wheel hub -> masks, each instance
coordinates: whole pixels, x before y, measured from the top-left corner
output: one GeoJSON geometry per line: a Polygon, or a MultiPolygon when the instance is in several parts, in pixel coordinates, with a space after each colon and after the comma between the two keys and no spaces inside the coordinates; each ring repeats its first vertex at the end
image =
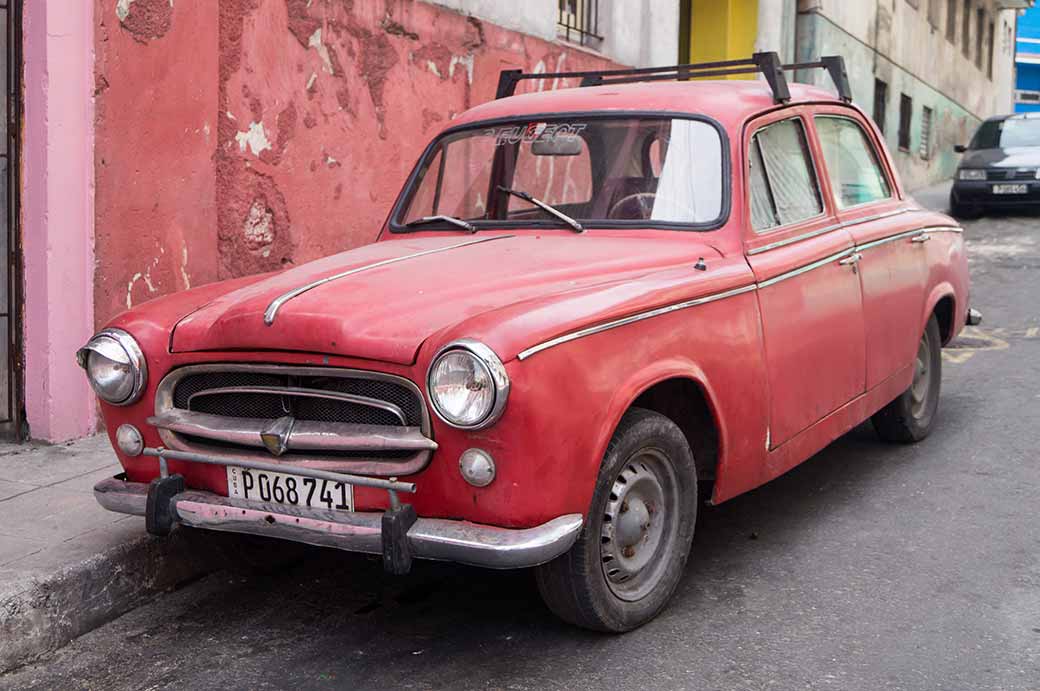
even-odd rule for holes
{"type": "Polygon", "coordinates": [[[602,566],[609,587],[619,598],[631,601],[641,598],[656,584],[665,563],[664,555],[671,549],[675,540],[678,511],[676,480],[671,466],[659,450],[644,450],[633,456],[618,475],[612,487],[604,509],[601,543],[602,566]]]}
{"type": "Polygon", "coordinates": [[[932,355],[927,330],[920,341],[915,362],[913,380],[910,391],[911,397],[911,412],[915,417],[919,417],[927,404],[931,382],[930,372],[932,355]]]}

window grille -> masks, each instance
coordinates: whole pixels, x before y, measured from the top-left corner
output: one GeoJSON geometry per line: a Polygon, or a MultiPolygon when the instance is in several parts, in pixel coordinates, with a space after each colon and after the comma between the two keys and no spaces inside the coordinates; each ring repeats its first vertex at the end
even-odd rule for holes
{"type": "Polygon", "coordinates": [[[886,129],[886,119],[888,95],[888,87],[887,83],[879,79],[875,79],[873,114],[873,118],[883,135],[886,129]]]}
{"type": "Polygon", "coordinates": [[[919,152],[922,159],[930,159],[931,134],[933,125],[933,110],[928,107],[924,107],[922,111],[921,132],[921,140],[919,152]]]}
{"type": "Polygon", "coordinates": [[[599,33],[598,25],[599,13],[599,0],[559,0],[559,8],[557,28],[559,34],[569,41],[573,41],[582,45],[589,45],[604,38],[599,33]]]}
{"type": "Polygon", "coordinates": [[[910,133],[912,117],[912,101],[911,97],[905,94],[901,94],[898,139],[898,145],[901,150],[905,151],[909,151],[911,134],[910,133]]]}

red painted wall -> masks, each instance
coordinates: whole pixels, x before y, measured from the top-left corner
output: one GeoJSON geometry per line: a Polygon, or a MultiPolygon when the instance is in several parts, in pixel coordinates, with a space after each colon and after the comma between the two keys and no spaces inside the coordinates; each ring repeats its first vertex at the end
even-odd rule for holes
{"type": "MultiPolygon", "coordinates": [[[[405,178],[427,141],[457,114],[493,97],[499,71],[506,68],[546,71],[613,67],[603,59],[573,47],[550,43],[415,0],[210,0],[194,2],[96,0],[96,254],[95,317],[99,325],[130,305],[201,283],[294,265],[373,240],[405,178]]],[[[552,88],[566,84],[532,82],[520,89],[552,88]]]]}

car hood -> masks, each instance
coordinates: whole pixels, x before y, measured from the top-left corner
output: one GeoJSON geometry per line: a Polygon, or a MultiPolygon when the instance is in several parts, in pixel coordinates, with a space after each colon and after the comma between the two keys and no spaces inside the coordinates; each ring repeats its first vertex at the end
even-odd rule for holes
{"type": "Polygon", "coordinates": [[[634,280],[660,270],[680,266],[691,267],[701,256],[709,260],[721,256],[716,250],[683,233],[663,232],[655,238],[588,233],[580,235],[554,231],[543,233],[528,230],[514,235],[490,232],[473,235],[407,236],[380,242],[324,258],[227,292],[180,320],[170,341],[174,352],[218,350],[273,350],[324,353],[406,364],[413,363],[423,342],[431,335],[487,312],[553,295],[588,290],[591,286],[634,280]],[[283,302],[268,325],[264,314],[277,298],[314,285],[283,302]]]}
{"type": "Polygon", "coordinates": [[[971,150],[965,153],[959,165],[963,168],[987,168],[991,167],[1006,168],[1040,168],[1040,147],[1013,147],[1011,148],[1002,148],[971,150]]]}

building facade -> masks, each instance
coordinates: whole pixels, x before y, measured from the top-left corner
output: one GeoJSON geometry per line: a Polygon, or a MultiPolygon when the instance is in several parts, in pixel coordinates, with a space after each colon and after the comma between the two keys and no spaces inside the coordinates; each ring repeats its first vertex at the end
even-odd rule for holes
{"type": "Polygon", "coordinates": [[[1015,99],[1015,112],[1040,112],[1040,7],[1035,7],[1024,12],[1019,19],[1017,36],[1015,42],[1015,59],[1017,71],[1015,99]]]}
{"type": "MultiPolygon", "coordinates": [[[[1018,11],[1030,2],[990,0],[880,0],[874,3],[848,2],[837,0],[799,0],[796,36],[798,61],[807,60],[826,54],[839,53],[845,55],[855,100],[873,117],[883,131],[905,184],[911,189],[947,178],[955,171],[958,159],[952,147],[966,142],[982,119],[1012,110],[1014,75],[1013,39],[1018,11]]],[[[820,76],[808,74],[806,79],[820,82],[820,76]]]]}
{"type": "MultiPolygon", "coordinates": [[[[785,62],[809,62],[823,55],[838,54],[845,56],[855,101],[876,119],[883,131],[905,184],[912,189],[950,177],[957,166],[952,146],[963,143],[983,118],[1012,110],[1014,85],[1014,36],[1018,11],[1032,4],[1032,0],[876,0],[869,2],[842,0],[682,0],[680,24],[680,60],[696,61],[742,58],[757,50],[775,50],[785,62]]],[[[794,79],[830,87],[829,77],[820,70],[799,72],[794,79]]]]}
{"type": "MultiPolygon", "coordinates": [[[[8,313],[0,312],[1,352],[0,393],[11,404],[0,415],[0,433],[58,441],[90,434],[97,426],[94,399],[72,355],[96,329],[119,312],[156,297],[220,279],[280,269],[373,241],[404,179],[430,137],[464,109],[493,98],[499,71],[512,68],[544,72],[674,63],[678,42],[676,0],[526,0],[522,3],[493,0],[279,0],[0,0],[0,19],[7,21],[11,63],[25,84],[23,100],[9,87],[8,99],[24,107],[24,118],[15,118],[7,141],[22,145],[8,199],[8,313]]],[[[559,88],[572,81],[527,81],[519,91],[559,88]]]]}

